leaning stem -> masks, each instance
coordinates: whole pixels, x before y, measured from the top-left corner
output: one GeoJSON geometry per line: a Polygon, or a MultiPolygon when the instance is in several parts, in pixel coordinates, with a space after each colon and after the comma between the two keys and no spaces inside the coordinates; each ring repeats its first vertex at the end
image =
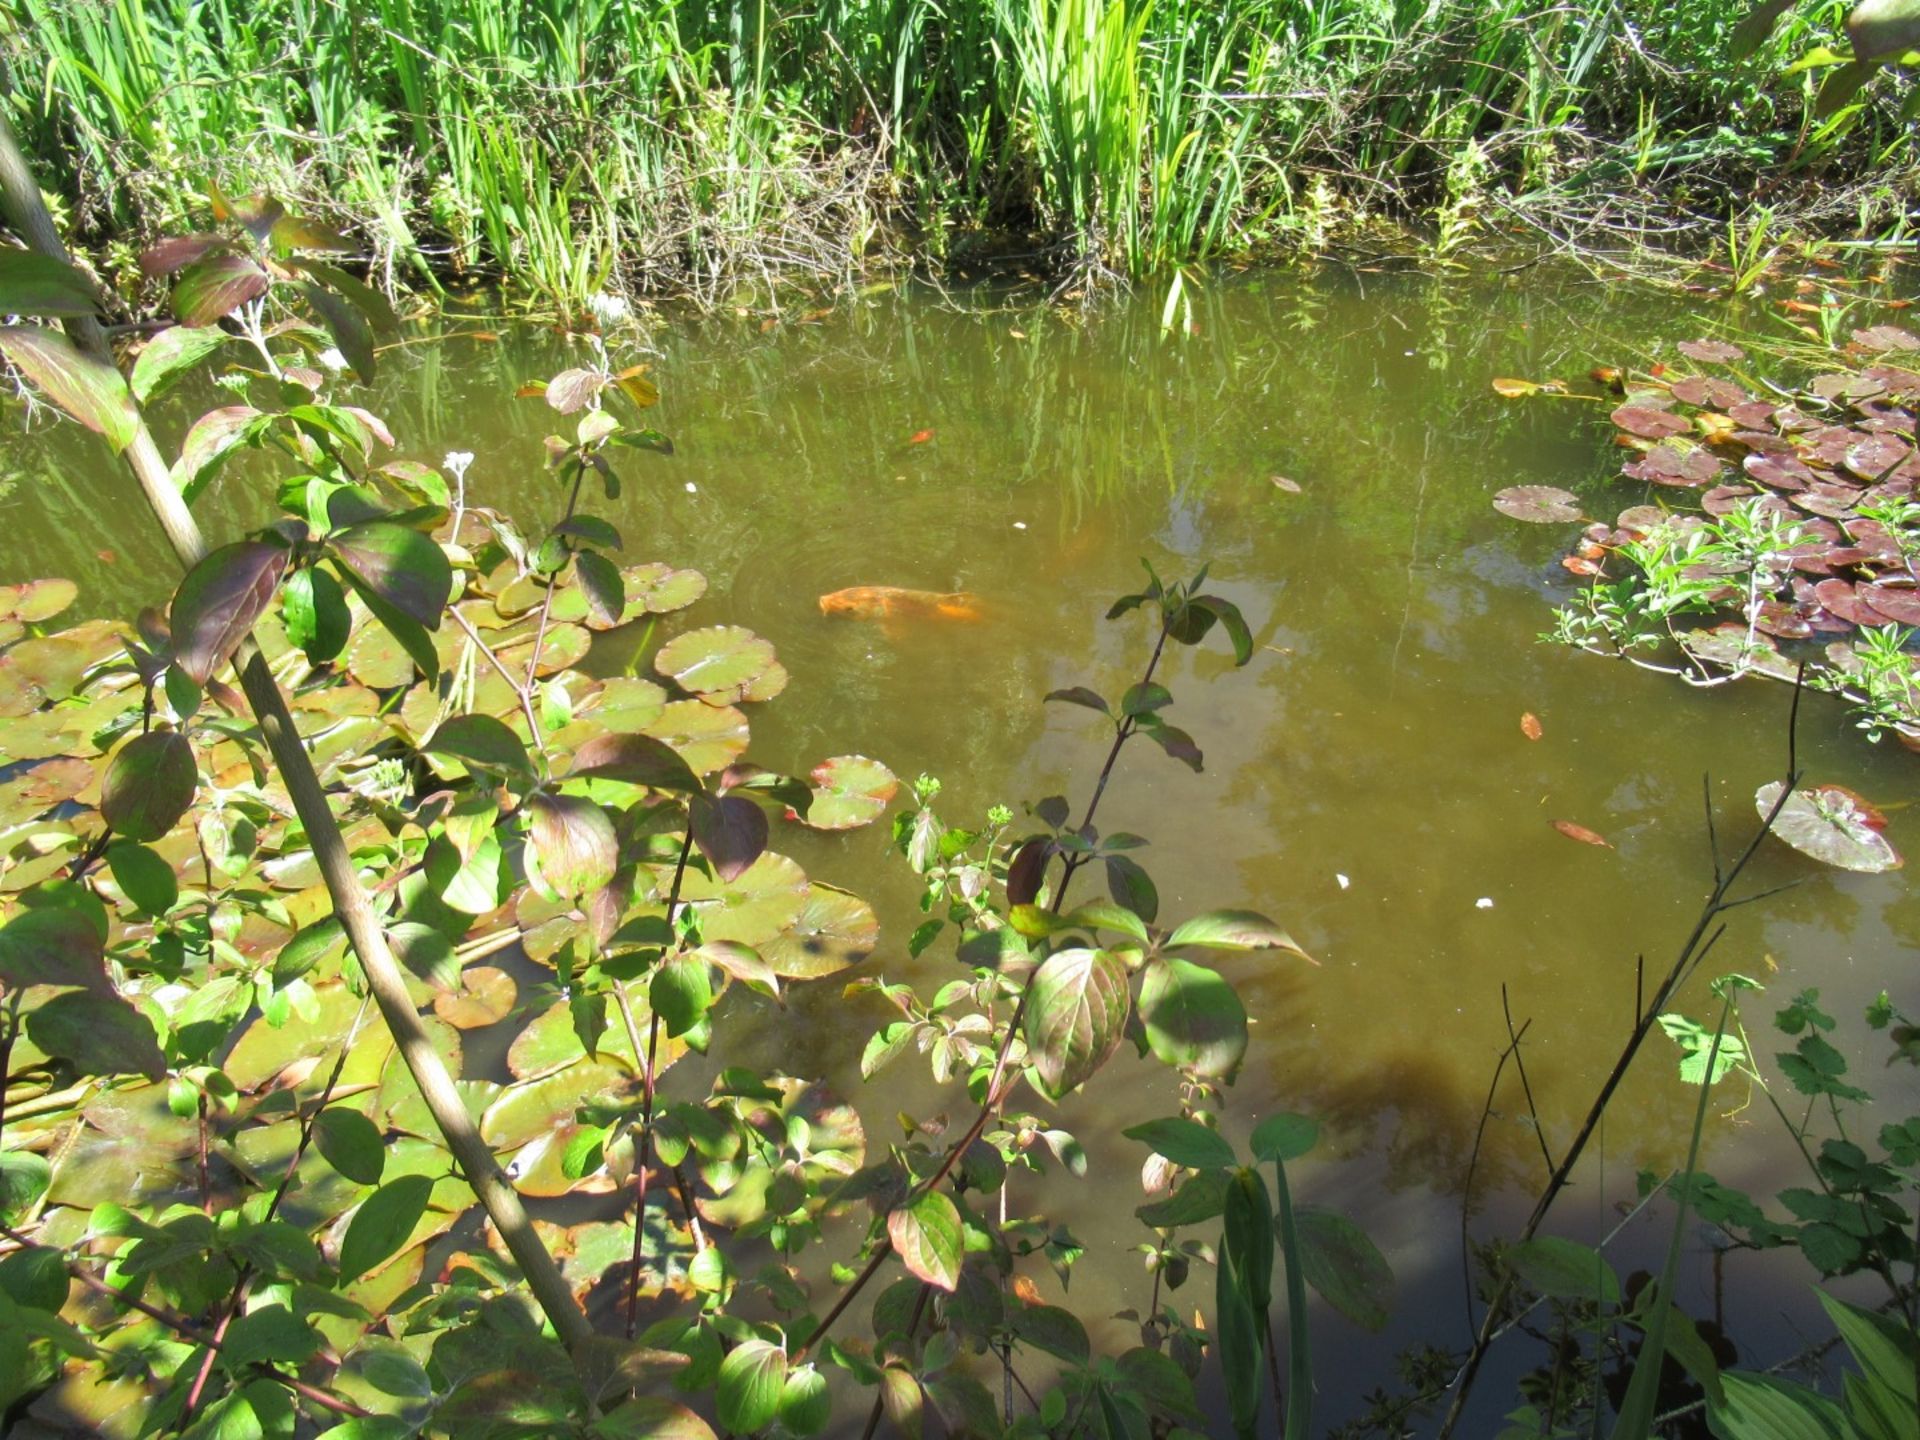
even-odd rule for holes
{"type": "MultiPolygon", "coordinates": [[[[539,623],[524,679],[518,687],[524,700],[531,691],[535,679],[549,625],[552,603],[558,584],[557,571],[547,584],[541,608],[539,623]]],[[[573,463],[574,474],[561,524],[565,524],[572,518],[576,508],[585,471],[585,464],[576,458],[573,463]]]]}
{"type": "MultiPolygon", "coordinates": [[[[481,1136],[419,1017],[369,898],[361,886],[339,826],[277,684],[257,646],[248,637],[233,657],[243,690],[309,840],[333,906],[387,1026],[445,1142],[505,1242],[556,1333],[570,1349],[591,1338],[591,1326],[490,1149],[481,1136]]],[[[191,568],[209,550],[142,419],[123,456],[183,568],[191,568]]],[[[61,263],[70,263],[4,115],[0,115],[0,208],[35,250],[61,263]]],[[[97,321],[81,316],[68,323],[74,342],[102,363],[113,364],[112,351],[97,321]]]]}

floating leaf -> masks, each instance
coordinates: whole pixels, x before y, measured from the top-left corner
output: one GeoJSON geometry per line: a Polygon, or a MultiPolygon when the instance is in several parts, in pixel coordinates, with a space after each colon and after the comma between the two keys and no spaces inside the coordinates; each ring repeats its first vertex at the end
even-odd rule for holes
{"type": "MultiPolygon", "coordinates": [[[[1824,863],[1856,872],[1877,873],[1900,868],[1904,860],[1880,832],[1880,814],[1845,787],[1826,785],[1796,790],[1784,801],[1771,832],[1788,845],[1824,863]]],[[[1775,781],[1761,787],[1756,796],[1756,807],[1762,818],[1771,813],[1781,794],[1783,782],[1775,781]]]]}
{"type": "Polygon", "coordinates": [[[511,1014],[518,994],[517,987],[511,975],[492,966],[474,966],[462,971],[459,990],[435,996],[434,1012],[448,1023],[462,1030],[480,1028],[500,1022],[511,1014]]]}
{"type": "Polygon", "coordinates": [[[1530,712],[1525,712],[1522,716],[1520,722],[1520,728],[1525,738],[1531,741],[1539,741],[1543,735],[1543,727],[1537,716],[1530,712]]]}
{"type": "Polygon", "coordinates": [[[698,775],[723,769],[746,750],[749,730],[745,715],[731,706],[711,705],[697,699],[668,702],[657,717],[641,727],[644,733],[669,744],[698,775]]]}
{"type": "Polygon", "coordinates": [[[623,619],[629,621],[647,614],[671,613],[691,605],[705,593],[708,584],[703,573],[689,569],[676,569],[657,562],[626,568],[621,572],[627,601],[623,619]]]}
{"type": "Polygon", "coordinates": [[[1562,835],[1585,844],[1603,848],[1613,848],[1607,840],[1595,831],[1571,821],[1555,820],[1552,826],[1562,835]]]}
{"type": "Polygon", "coordinates": [[[809,772],[814,785],[814,798],[804,822],[816,829],[837,830],[854,828],[869,823],[882,814],[897,791],[899,781],[883,763],[857,754],[830,758],[809,772]]]}
{"type": "Polygon", "coordinates": [[[700,919],[702,937],[706,942],[733,941],[757,948],[794,924],[802,915],[811,884],[796,862],[775,852],[766,852],[732,881],[708,877],[690,868],[683,881],[682,897],[694,906],[700,919]]]}
{"type": "Polygon", "coordinates": [[[9,585],[0,585],[0,621],[9,620],[29,624],[42,624],[70,607],[78,595],[78,587],[70,580],[62,578],[46,578],[9,585]]]}
{"type": "Polygon", "coordinates": [[[175,661],[191,681],[204,687],[213,674],[222,668],[272,600],[288,561],[288,552],[280,547],[255,540],[226,546],[209,553],[187,573],[174,596],[170,613],[175,661]]]}
{"type": "Polygon", "coordinates": [[[141,424],[133,396],[116,368],[79,352],[62,334],[37,327],[0,327],[0,352],[66,414],[105,437],[116,454],[130,443],[141,424]]]}
{"type": "Polygon", "coordinates": [[[1744,352],[1738,346],[1720,340],[1690,340],[1679,342],[1676,348],[1687,357],[1703,363],[1722,363],[1745,359],[1744,352]]]}
{"type": "Polygon", "coordinates": [[[782,933],[758,946],[762,958],[779,978],[810,979],[833,973],[865,960],[877,943],[880,927],[874,909],[860,897],[821,882],[812,882],[800,915],[782,933]]]}
{"type": "Polygon", "coordinates": [[[1566,387],[1558,381],[1538,382],[1508,377],[1497,377],[1491,380],[1491,388],[1498,394],[1507,398],[1523,398],[1543,393],[1564,394],[1566,387]]]}
{"type": "Polygon", "coordinates": [[[1683,416],[1645,404],[1628,404],[1616,408],[1609,417],[1617,427],[1633,436],[1656,441],[1685,433],[1692,428],[1690,421],[1683,416]]]}
{"type": "Polygon", "coordinates": [[[928,1191],[887,1216],[888,1232],[894,1249],[909,1272],[932,1286],[950,1293],[956,1291],[965,1250],[965,1238],[960,1216],[952,1200],[938,1191],[928,1191]]]}
{"type": "Polygon", "coordinates": [[[654,659],[654,669],[693,694],[717,696],[722,701],[730,701],[775,663],[774,646],[748,629],[737,626],[717,626],[685,632],[663,646],[654,659]]]}
{"type": "Polygon", "coordinates": [[[1501,490],[1493,499],[1493,507],[1509,517],[1530,523],[1567,523],[1580,520],[1581,512],[1577,497],[1563,489],[1541,485],[1522,485],[1501,490]]]}
{"type": "Polygon", "coordinates": [[[134,737],[113,754],[102,782],[100,810],[110,827],[123,838],[138,842],[155,841],[168,834],[191,804],[199,778],[193,750],[185,736],[170,730],[156,730],[134,737]]]}

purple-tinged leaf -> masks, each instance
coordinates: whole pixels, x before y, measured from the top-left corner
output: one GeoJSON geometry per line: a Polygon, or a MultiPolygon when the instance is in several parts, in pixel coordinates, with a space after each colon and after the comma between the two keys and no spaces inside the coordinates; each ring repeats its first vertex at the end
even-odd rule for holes
{"type": "Polygon", "coordinates": [[[1255,912],[1240,910],[1220,910],[1199,915],[1177,926],[1165,943],[1169,949],[1187,946],[1240,951],[1270,949],[1286,950],[1311,963],[1317,963],[1291,936],[1266,917],[1255,912]]]}
{"type": "Polygon", "coordinates": [[[548,888],[573,901],[607,886],[612,880],[618,861],[618,841],[611,821],[604,808],[582,797],[537,794],[528,802],[529,826],[529,852],[548,888]]]}
{"type": "Polygon", "coordinates": [[[1114,900],[1151,924],[1157,915],[1158,899],[1156,888],[1145,870],[1136,862],[1122,855],[1110,855],[1105,858],[1110,894],[1114,900]]]}
{"type": "Polygon", "coordinates": [[[144,274],[151,278],[165,277],[215,252],[230,252],[233,248],[231,241],[218,234],[200,233],[164,239],[141,253],[139,264],[144,274]]]}
{"type": "Polygon", "coordinates": [[[376,365],[373,333],[369,322],[351,302],[319,285],[310,283],[299,286],[308,303],[319,316],[338,348],[362,383],[371,383],[374,378],[376,365]]]}
{"type": "Polygon", "coordinates": [[[596,736],[576,749],[570,778],[598,777],[660,789],[697,793],[701,788],[698,778],[680,754],[664,742],[651,736],[635,733],[596,736]]]}
{"type": "Polygon", "coordinates": [[[565,370],[554,376],[545,389],[544,394],[548,404],[561,414],[571,414],[579,410],[600,393],[606,382],[599,372],[586,369],[575,368],[565,370]]]}
{"type": "Polygon", "coordinates": [[[134,737],[113,754],[102,782],[100,810],[110,827],[123,838],[143,842],[159,840],[169,833],[191,805],[198,779],[196,761],[188,739],[174,730],[154,730],[134,737]]]}
{"type": "Polygon", "coordinates": [[[893,1247],[908,1271],[928,1284],[950,1293],[956,1290],[965,1253],[965,1237],[960,1215],[952,1200],[938,1191],[928,1191],[887,1216],[888,1234],[893,1247]]]}
{"type": "Polygon", "coordinates": [[[172,295],[173,310],[182,323],[194,327],[208,326],[265,293],[271,280],[263,269],[247,256],[228,251],[210,254],[181,270],[172,295]]]}
{"type": "Polygon", "coordinates": [[[195,684],[203,686],[227,661],[272,600],[288,560],[288,551],[265,542],[249,541],[222,547],[203,558],[183,579],[173,599],[170,618],[176,664],[195,684]]]}
{"type": "Polygon", "coordinates": [[[449,757],[466,765],[529,775],[532,769],[525,745],[503,722],[489,715],[475,713],[455,716],[443,722],[420,747],[424,753],[449,757]]]}
{"type": "Polygon", "coordinates": [[[690,813],[694,841],[721,880],[731,882],[747,870],[766,848],[769,836],[769,823],[765,812],[750,800],[740,796],[725,795],[715,798],[697,792],[691,796],[690,813]]]}
{"type": "Polygon", "coordinates": [[[1059,701],[1095,710],[1105,715],[1111,715],[1110,706],[1106,699],[1087,686],[1073,686],[1054,690],[1044,696],[1045,701],[1059,701]]]}
{"type": "Polygon", "coordinates": [[[585,593],[592,617],[605,625],[615,625],[621,620],[625,607],[624,581],[617,566],[596,551],[582,550],[574,556],[576,578],[585,593]]]}
{"type": "Polygon", "coordinates": [[[93,921],[77,909],[58,907],[22,911],[0,929],[0,982],[16,992],[33,986],[78,986],[105,994],[112,993],[104,964],[103,940],[93,921]]]}
{"type": "Polygon", "coordinates": [[[116,454],[126,448],[140,427],[140,415],[124,380],[112,366],[78,352],[60,333],[37,327],[0,327],[0,352],[66,414],[104,437],[116,454]]]}
{"type": "Polygon", "coordinates": [[[254,444],[270,423],[270,418],[251,407],[243,405],[217,408],[202,415],[191,427],[183,443],[180,457],[172,469],[172,477],[187,504],[192,504],[214,476],[230,452],[243,445],[254,444]]]}
{"type": "Polygon", "coordinates": [[[1092,1076],[1113,1052],[1122,1037],[1130,1003],[1126,970],[1116,958],[1103,950],[1073,949],[1054,953],[1038,968],[1030,983],[1026,1034],[1031,1064],[1044,1092],[1056,1100],[1092,1076]]]}
{"type": "Polygon", "coordinates": [[[1048,837],[1036,836],[1023,843],[1016,851],[1009,864],[1006,883],[1007,902],[1011,905],[1033,904],[1040,891],[1044,878],[1046,865],[1054,850],[1054,842],[1048,837]]]}
{"type": "Polygon", "coordinates": [[[144,403],[163,393],[192,367],[233,338],[217,326],[200,327],[172,326],[151,338],[137,356],[131,375],[131,386],[136,399],[144,403]]]}
{"type": "Polygon", "coordinates": [[[98,313],[98,296],[92,281],[74,266],[22,248],[0,248],[0,314],[51,317],[85,316],[98,313]]]}
{"type": "Polygon", "coordinates": [[[82,990],[65,992],[33,1008],[26,1017],[26,1032],[32,1043],[47,1054],[68,1061],[83,1075],[142,1074],[158,1081],[168,1068],[151,1022],[120,997],[82,990]]]}
{"type": "Polygon", "coordinates": [[[335,556],[365,587],[395,609],[431,631],[438,628],[452,589],[452,570],[445,553],[430,536],[387,520],[354,524],[329,537],[328,544],[335,556]]]}

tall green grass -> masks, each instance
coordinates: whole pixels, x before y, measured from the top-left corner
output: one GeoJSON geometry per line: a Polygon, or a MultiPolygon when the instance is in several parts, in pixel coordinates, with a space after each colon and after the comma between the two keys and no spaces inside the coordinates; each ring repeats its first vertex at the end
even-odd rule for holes
{"type": "Polygon", "coordinates": [[[79,239],[136,238],[196,221],[203,184],[272,189],[361,229],[388,272],[484,268],[526,280],[566,309],[606,284],[728,289],[856,270],[879,239],[907,235],[933,254],[977,236],[1034,235],[1073,269],[1135,276],[1321,229],[1302,196],[1421,216],[1462,201],[1448,183],[1471,171],[1512,199],[1583,197],[1680,178],[1712,197],[1794,167],[1820,172],[1826,192],[1913,157],[1901,79],[1888,75],[1839,118],[1814,126],[1806,103],[1818,76],[1785,74],[1785,60],[1837,35],[1844,4],[1808,1],[1745,66],[1727,58],[1741,0],[1139,0],[127,0],[0,0],[4,102],[47,177],[71,206],[79,239]]]}

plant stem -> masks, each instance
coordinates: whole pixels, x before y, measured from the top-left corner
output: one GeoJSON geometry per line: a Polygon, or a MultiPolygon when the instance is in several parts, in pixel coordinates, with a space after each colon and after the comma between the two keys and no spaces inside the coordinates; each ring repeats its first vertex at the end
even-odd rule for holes
{"type": "MultiPolygon", "coordinates": [[[[361,887],[341,831],[279,688],[251,637],[234,654],[243,689],[309,840],[334,908],[395,1043],[449,1149],[504,1240],[556,1333],[571,1350],[591,1338],[592,1328],[555,1263],[534,1230],[519,1197],[480,1134],[408,996],[403,977],[367,895],[361,887]]],[[[143,419],[122,455],[184,569],[203,559],[208,549],[143,419]]],[[[9,220],[37,251],[61,263],[70,263],[4,115],[0,115],[0,199],[9,220]]],[[[111,364],[114,357],[96,320],[83,316],[68,322],[74,342],[101,362],[111,364]]]]}

